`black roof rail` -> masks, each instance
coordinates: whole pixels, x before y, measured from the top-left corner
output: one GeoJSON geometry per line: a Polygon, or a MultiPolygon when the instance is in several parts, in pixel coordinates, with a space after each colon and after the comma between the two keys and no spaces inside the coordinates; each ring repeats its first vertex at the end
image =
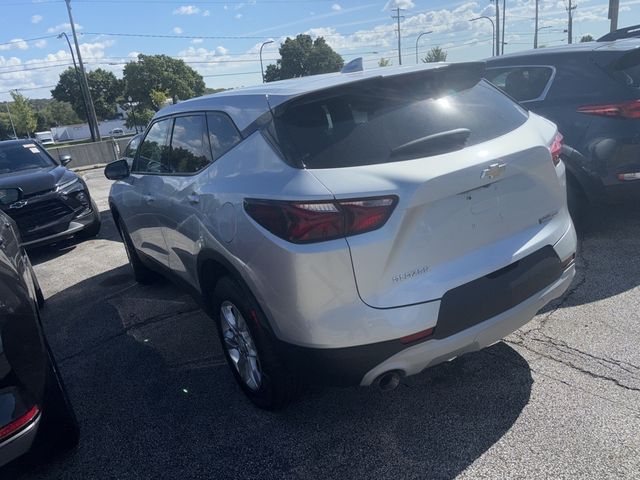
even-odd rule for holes
{"type": "Polygon", "coordinates": [[[640,37],[640,25],[634,25],[628,27],[622,28],[609,33],[597,39],[598,42],[614,41],[615,40],[640,37]]]}

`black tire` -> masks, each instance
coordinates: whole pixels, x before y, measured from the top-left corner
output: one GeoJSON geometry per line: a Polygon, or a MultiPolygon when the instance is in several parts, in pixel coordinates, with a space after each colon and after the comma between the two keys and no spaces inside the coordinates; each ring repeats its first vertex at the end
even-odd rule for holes
{"type": "Polygon", "coordinates": [[[123,242],[132,270],[134,278],[139,284],[150,284],[157,280],[157,274],[146,266],[143,263],[133,245],[124,223],[121,218],[118,218],[118,228],[120,231],[123,242]]]}
{"type": "Polygon", "coordinates": [[[264,330],[265,321],[264,316],[256,301],[248,290],[229,277],[223,277],[216,283],[212,304],[212,310],[223,351],[228,364],[238,384],[249,399],[260,408],[268,410],[278,410],[285,407],[300,395],[302,384],[301,380],[286,367],[275,352],[274,345],[269,333],[264,330]],[[237,308],[241,315],[246,319],[246,323],[257,351],[261,373],[261,382],[258,389],[253,389],[243,380],[230,355],[223,337],[223,320],[221,310],[224,303],[228,302],[237,308]]]}
{"type": "Polygon", "coordinates": [[[78,444],[80,434],[78,422],[74,411],[69,399],[55,360],[49,346],[45,343],[48,359],[46,385],[43,401],[42,416],[39,428],[36,449],[36,453],[49,456],[52,452],[51,446],[58,452],[71,450],[78,444]]]}
{"type": "Polygon", "coordinates": [[[585,222],[585,217],[589,202],[578,182],[571,176],[567,176],[567,201],[570,214],[575,224],[581,224],[585,222]]]}

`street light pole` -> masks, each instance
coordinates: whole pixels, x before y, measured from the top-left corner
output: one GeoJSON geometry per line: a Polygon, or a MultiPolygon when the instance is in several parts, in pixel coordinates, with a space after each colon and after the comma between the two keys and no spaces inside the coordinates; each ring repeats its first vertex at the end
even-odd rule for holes
{"type": "Polygon", "coordinates": [[[416,64],[420,63],[419,62],[418,53],[418,43],[421,37],[424,35],[434,33],[431,31],[427,31],[419,34],[416,40],[415,48],[416,58],[416,64]]]}
{"type": "Polygon", "coordinates": [[[131,107],[131,113],[133,121],[136,134],[140,133],[138,131],[137,124],[135,116],[135,107],[132,102],[132,98],[130,95],[128,98],[130,109],[131,107]]]}
{"type": "Polygon", "coordinates": [[[476,21],[481,19],[485,19],[489,21],[491,23],[492,27],[492,56],[495,56],[495,47],[496,43],[495,36],[496,32],[495,31],[495,25],[493,19],[487,16],[481,16],[468,20],[471,22],[476,21]]]}
{"type": "Polygon", "coordinates": [[[92,138],[93,141],[101,141],[97,119],[84,67],[82,59],[72,14],[70,0],[65,0],[75,45],[83,84],[86,92],[86,96],[88,105],[89,115],[90,118],[88,119],[90,127],[93,131],[92,138]]]}
{"type": "Polygon", "coordinates": [[[265,83],[265,79],[263,66],[262,51],[264,46],[268,44],[274,43],[273,39],[268,41],[264,42],[263,42],[260,47],[260,51],[259,53],[261,70],[262,78],[262,83],[265,83]]]}
{"type": "Polygon", "coordinates": [[[6,109],[9,116],[10,121],[13,132],[14,138],[16,139],[18,138],[16,132],[15,127],[13,122],[11,113],[9,109],[9,105],[8,102],[5,102],[6,109]]]}
{"type": "MultiPolygon", "coordinates": [[[[76,77],[78,84],[79,89],[81,93],[86,117],[89,123],[89,113],[86,96],[84,91],[80,74],[77,66],[74,52],[67,34],[63,32],[58,35],[59,39],[63,37],[65,38],[69,48],[72,59],[73,64],[76,77]]],[[[92,132],[92,139],[93,137],[93,130],[92,132]]]]}

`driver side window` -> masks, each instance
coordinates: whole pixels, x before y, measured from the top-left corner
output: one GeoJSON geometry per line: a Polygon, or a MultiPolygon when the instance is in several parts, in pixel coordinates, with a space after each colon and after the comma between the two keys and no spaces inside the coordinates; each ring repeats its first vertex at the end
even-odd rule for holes
{"type": "Polygon", "coordinates": [[[132,173],[149,174],[169,173],[169,153],[170,149],[169,142],[170,132],[172,124],[172,119],[164,119],[153,124],[142,142],[139,148],[132,167],[132,173]]]}

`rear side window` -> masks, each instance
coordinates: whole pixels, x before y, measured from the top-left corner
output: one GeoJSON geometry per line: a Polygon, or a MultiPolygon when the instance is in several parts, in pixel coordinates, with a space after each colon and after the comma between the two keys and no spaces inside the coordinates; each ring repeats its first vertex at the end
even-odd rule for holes
{"type": "Polygon", "coordinates": [[[469,88],[434,97],[423,84],[409,82],[386,85],[382,81],[376,85],[354,88],[316,100],[300,99],[276,115],[275,125],[279,143],[290,163],[308,168],[330,168],[368,165],[429,156],[453,151],[498,137],[518,127],[527,120],[527,112],[484,80],[469,88]]]}
{"type": "Polygon", "coordinates": [[[209,139],[214,160],[221,156],[240,142],[241,138],[240,134],[231,120],[225,114],[212,112],[207,114],[207,119],[209,134],[209,139]]]}
{"type": "Polygon", "coordinates": [[[204,168],[212,162],[205,117],[204,115],[192,115],[177,117],[174,124],[171,145],[170,168],[172,173],[183,174],[189,174],[194,173],[204,168]]]}
{"type": "Polygon", "coordinates": [[[515,99],[522,102],[535,100],[541,98],[552,80],[554,69],[548,66],[513,66],[515,67],[493,68],[486,70],[485,76],[490,82],[508,94],[515,99]]]}
{"type": "Polygon", "coordinates": [[[640,88],[640,52],[636,49],[624,54],[617,60],[610,65],[607,69],[611,74],[613,78],[621,84],[636,89],[640,88]]]}
{"type": "Polygon", "coordinates": [[[154,123],[149,130],[138,150],[138,154],[134,160],[132,168],[132,173],[146,173],[150,174],[169,173],[169,135],[173,119],[165,119],[154,123]]]}

